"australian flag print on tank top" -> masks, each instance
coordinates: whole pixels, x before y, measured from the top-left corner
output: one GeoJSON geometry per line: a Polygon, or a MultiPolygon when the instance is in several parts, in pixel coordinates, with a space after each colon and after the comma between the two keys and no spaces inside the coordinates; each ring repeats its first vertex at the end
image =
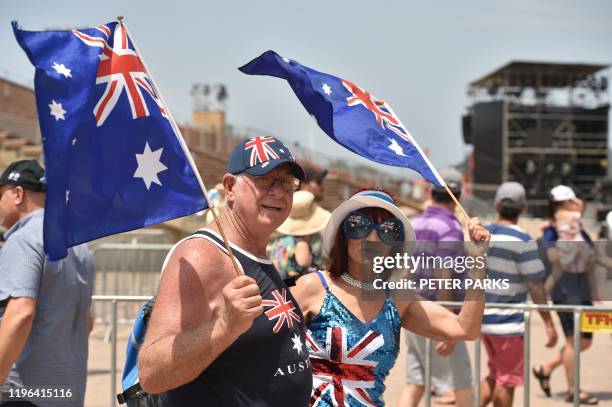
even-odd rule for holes
{"type": "MultiPolygon", "coordinates": [[[[308,406],[312,384],[312,371],[305,343],[305,329],[303,325],[304,318],[294,298],[269,259],[258,258],[232,244],[233,254],[246,275],[255,279],[260,289],[263,300],[264,313],[255,319],[251,328],[243,334],[194,380],[178,388],[162,394],[162,406],[211,406],[225,406],[229,407],[244,406],[308,406]]],[[[222,240],[215,232],[205,229],[195,232],[194,237],[205,238],[219,246],[220,250],[225,250],[222,240]]]]}

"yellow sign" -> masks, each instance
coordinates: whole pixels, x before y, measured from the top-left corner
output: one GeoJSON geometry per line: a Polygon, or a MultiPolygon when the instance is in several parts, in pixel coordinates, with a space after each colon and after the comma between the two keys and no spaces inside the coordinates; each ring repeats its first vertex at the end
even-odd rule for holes
{"type": "Polygon", "coordinates": [[[581,322],[581,331],[586,332],[597,332],[612,333],[612,312],[589,312],[591,311],[582,313],[581,322]]]}

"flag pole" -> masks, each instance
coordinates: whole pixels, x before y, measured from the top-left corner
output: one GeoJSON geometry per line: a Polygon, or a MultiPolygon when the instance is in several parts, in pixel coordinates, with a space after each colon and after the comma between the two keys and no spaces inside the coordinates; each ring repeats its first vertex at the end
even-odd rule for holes
{"type": "Polygon", "coordinates": [[[455,203],[466,220],[466,223],[469,222],[470,218],[465,210],[458,200],[453,192],[449,189],[447,184],[445,182],[444,184],[444,188],[455,203]]]}
{"type": "Polygon", "coordinates": [[[399,125],[403,128],[411,139],[412,139],[412,143],[423,158],[426,163],[438,181],[444,188],[457,206],[462,214],[466,220],[466,225],[468,221],[469,223],[470,218],[466,211],[458,200],[455,195],[450,189],[444,180],[439,174],[429,159],[429,157],[425,154],[416,140],[410,133],[400,120],[398,115],[394,111],[389,104],[385,102],[385,106],[390,112],[398,121],[399,125]]]}
{"type": "Polygon", "coordinates": [[[209,208],[213,215],[214,220],[218,228],[229,256],[231,260],[237,276],[243,275],[239,268],[231,247],[218,218],[214,206],[211,202],[207,190],[205,186],[191,154],[184,140],[179,127],[176,122],[155,82],[152,75],[140,53],[136,44],[127,27],[123,22],[123,16],[119,15],[117,18],[118,22],[123,26],[131,40],[135,51],[138,55],[148,75],[160,101],[167,113],[171,126],[180,145],[195,175],[209,208]]]}

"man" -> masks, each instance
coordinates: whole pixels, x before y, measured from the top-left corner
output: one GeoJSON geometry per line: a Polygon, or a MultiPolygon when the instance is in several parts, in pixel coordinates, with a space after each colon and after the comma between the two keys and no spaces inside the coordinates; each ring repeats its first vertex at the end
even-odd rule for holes
{"type": "Polygon", "coordinates": [[[76,406],[83,406],[87,378],[88,336],[92,326],[90,310],[93,278],[93,261],[87,246],[81,245],[70,249],[66,258],[56,262],[46,261],[43,247],[43,224],[45,192],[44,171],[36,160],[23,160],[12,163],[0,177],[0,224],[8,229],[5,235],[6,241],[0,250],[0,381],[3,384],[1,405],[76,406]]]}
{"type": "Polygon", "coordinates": [[[318,169],[314,167],[310,166],[303,166],[305,178],[300,187],[300,190],[305,190],[311,192],[315,197],[315,202],[321,202],[324,196],[324,192],[323,181],[327,174],[327,170],[323,169],[318,169]]]}
{"type": "MultiPolygon", "coordinates": [[[[492,234],[488,260],[487,278],[494,280],[506,280],[509,287],[486,289],[486,302],[501,303],[525,303],[529,292],[534,303],[546,304],[546,295],[544,287],[545,269],[539,257],[537,244],[528,233],[518,226],[518,219],[526,207],[526,196],[524,186],[515,182],[505,182],[498,189],[495,196],[494,205],[498,215],[496,222],[486,227],[492,234]]],[[[522,311],[487,308],[484,315],[481,340],[487,350],[489,371],[488,376],[481,382],[481,406],[492,402],[494,406],[509,407],[513,404],[514,389],[523,384],[524,316],[522,311]]],[[[553,347],[557,340],[557,335],[550,313],[546,311],[539,311],[544,322],[548,339],[546,346],[553,347]]]]}
{"type": "Polygon", "coordinates": [[[223,183],[227,203],[220,220],[225,235],[230,242],[240,276],[227,255],[216,225],[198,232],[177,245],[165,266],[148,330],[139,358],[140,384],[148,393],[160,393],[162,406],[251,406],[299,406],[308,404],[312,383],[312,373],[305,345],[305,332],[302,315],[294,299],[266,254],[266,244],[271,233],[283,223],[291,211],[294,192],[305,175],[287,147],[277,139],[256,137],[242,142],[232,151],[223,183]]]}
{"type": "MultiPolygon", "coordinates": [[[[413,220],[412,225],[415,231],[417,241],[424,245],[426,254],[442,258],[449,256],[453,257],[465,255],[463,248],[464,236],[462,226],[454,215],[456,205],[444,188],[434,188],[431,193],[433,201],[422,215],[413,220]]],[[[470,360],[465,342],[447,343],[432,341],[436,351],[432,356],[431,370],[432,374],[432,384],[438,394],[447,395],[440,401],[455,402],[460,407],[473,405],[473,395],[470,360]]],[[[408,346],[406,384],[400,400],[400,406],[417,406],[424,394],[425,349],[426,351],[425,338],[408,331],[405,331],[408,346]]],[[[462,175],[455,169],[448,166],[439,170],[440,175],[457,198],[459,198],[462,190],[462,175]]],[[[460,293],[454,293],[447,290],[428,291],[419,293],[429,300],[461,300],[460,293]]],[[[433,270],[434,275],[416,276],[420,278],[456,278],[460,276],[450,269],[441,268],[433,270]]]]}

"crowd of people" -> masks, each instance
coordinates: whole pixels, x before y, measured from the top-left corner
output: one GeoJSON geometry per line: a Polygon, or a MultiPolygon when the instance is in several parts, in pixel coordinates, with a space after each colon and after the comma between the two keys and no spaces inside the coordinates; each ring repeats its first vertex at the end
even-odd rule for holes
{"type": "MultiPolygon", "coordinates": [[[[471,406],[475,402],[470,363],[466,342],[480,337],[487,353],[489,370],[480,387],[481,405],[512,406],[515,387],[523,385],[524,314],[520,311],[485,307],[485,303],[526,303],[528,294],[535,304],[590,304],[601,299],[592,265],[610,266],[610,259],[597,251],[580,220],[585,206],[570,187],[561,185],[551,190],[551,216],[538,242],[518,225],[527,205],[525,189],[516,182],[502,183],[493,199],[498,218],[486,226],[476,218],[460,220],[455,214],[456,204],[445,188],[432,188],[430,204],[422,214],[410,221],[389,192],[378,189],[361,190],[338,205],[331,213],[321,207],[326,171],[299,165],[288,147],[276,139],[268,145],[275,153],[252,160],[244,142],[236,146],[229,157],[226,173],[211,195],[219,216],[218,224],[206,213],[207,225],[174,245],[165,262],[144,340],[138,351],[139,390],[127,401],[129,406],[336,406],[382,406],[386,378],[399,356],[402,331],[407,346],[405,386],[399,401],[399,407],[418,406],[425,392],[434,392],[441,403],[471,406]],[[377,289],[367,267],[372,257],[416,252],[448,258],[486,256],[486,262],[460,273],[447,266],[422,267],[409,273],[387,266],[381,276],[389,281],[406,276],[420,288],[422,280],[459,278],[465,280],[505,279],[509,286],[486,289],[467,284],[461,289],[416,289],[409,294],[391,289],[377,289]],[[431,360],[431,388],[425,388],[426,337],[432,339],[435,351],[431,360]],[[456,301],[462,305],[450,310],[436,303],[440,301],[456,301]]],[[[84,245],[71,248],[67,257],[59,262],[46,261],[43,248],[44,171],[34,159],[12,163],[0,177],[0,224],[7,229],[0,257],[0,406],[83,406],[87,376],[88,336],[92,327],[91,300],[94,270],[91,254],[84,245]]],[[[552,360],[531,369],[543,392],[550,397],[550,376],[558,366],[565,366],[568,401],[577,390],[583,404],[597,404],[597,397],[574,388],[573,355],[590,347],[592,334],[583,333],[580,350],[573,349],[573,315],[561,311],[558,315],[566,342],[552,360]]],[[[452,193],[459,199],[463,188],[461,174],[451,167],[438,171],[452,193]]],[[[559,337],[550,311],[541,311],[549,347],[555,347],[559,337]]]]}

